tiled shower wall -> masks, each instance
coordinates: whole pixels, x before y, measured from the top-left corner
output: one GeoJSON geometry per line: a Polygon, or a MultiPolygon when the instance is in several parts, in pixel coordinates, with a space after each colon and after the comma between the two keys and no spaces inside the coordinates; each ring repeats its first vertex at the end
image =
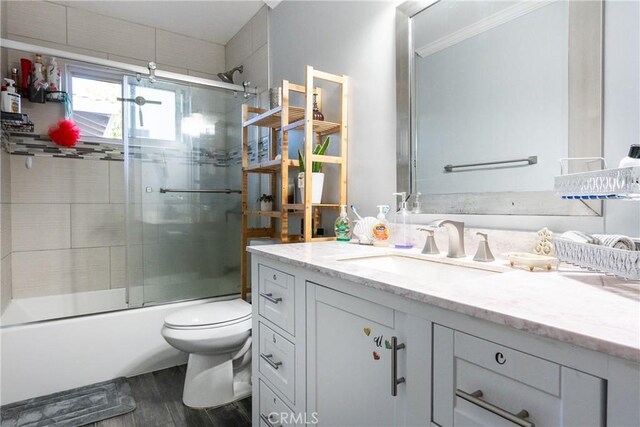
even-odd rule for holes
{"type": "Polygon", "coordinates": [[[12,297],[18,298],[124,287],[125,226],[123,162],[82,159],[71,159],[48,157],[31,157],[32,165],[30,169],[25,166],[27,156],[12,155],[10,160],[11,172],[12,297]]]}
{"type": "MultiPolygon", "coordinates": [[[[225,46],[226,63],[229,69],[243,64],[244,70],[243,74],[235,74],[235,81],[249,81],[252,87],[257,88],[258,96],[252,105],[262,108],[269,109],[269,99],[268,95],[269,81],[269,45],[268,40],[269,8],[265,5],[254,16],[225,46]]],[[[249,186],[248,197],[249,209],[259,210],[257,199],[262,192],[270,193],[267,178],[253,174],[249,176],[249,186]]],[[[259,150],[258,142],[268,143],[269,133],[267,129],[250,127],[248,141],[250,146],[259,150]]],[[[241,140],[242,130],[240,126],[229,126],[227,130],[228,134],[228,148],[233,151],[241,152],[241,140]]],[[[236,189],[241,187],[241,170],[238,168],[231,173],[231,182],[236,189]]],[[[250,226],[268,225],[268,220],[262,220],[258,218],[250,218],[250,226]]],[[[231,111],[229,115],[241,116],[241,107],[231,111]]],[[[231,120],[226,120],[230,123],[239,123],[231,120]]],[[[260,155],[259,153],[256,162],[260,155]]]]}
{"type": "MultiPolygon", "coordinates": [[[[8,154],[2,150],[2,154],[2,309],[12,298],[17,298],[123,287],[125,282],[125,219],[123,162],[92,159],[55,158],[48,156],[35,156],[30,170],[25,166],[26,156],[8,154]]],[[[151,28],[109,18],[51,3],[33,2],[2,2],[3,23],[8,16],[11,25],[2,25],[3,35],[14,40],[140,65],[155,59],[161,69],[208,78],[225,69],[224,47],[151,28]],[[52,26],[39,25],[46,20],[50,25],[52,16],[60,16],[52,26]],[[127,34],[126,40],[115,34],[127,34]],[[100,23],[106,19],[110,25],[100,23]]],[[[236,82],[249,80],[263,92],[262,100],[266,100],[268,75],[267,10],[265,5],[229,44],[230,49],[241,52],[233,57],[245,65],[244,75],[235,74],[236,82]]],[[[43,133],[63,113],[57,104],[34,105],[24,102],[25,110],[36,123],[37,133],[43,133]]],[[[228,126],[222,148],[239,154],[241,126],[228,126]]],[[[234,172],[228,187],[240,188],[240,170],[237,158],[229,160],[234,172]]],[[[211,178],[220,173],[215,166],[208,166],[200,172],[211,178]]],[[[238,123],[240,108],[228,112],[228,123],[238,123]]],[[[163,244],[175,246],[175,230],[164,230],[169,239],[163,244]]],[[[147,236],[163,236],[162,230],[149,232],[148,225],[144,225],[147,236]]],[[[167,259],[163,266],[170,266],[179,261],[167,259]]],[[[223,258],[233,256],[233,250],[228,250],[223,258]]],[[[150,195],[138,194],[142,199],[150,195]]],[[[230,235],[228,241],[236,241],[230,235]]]]}
{"type": "Polygon", "coordinates": [[[11,231],[11,186],[10,157],[6,151],[0,148],[0,281],[1,285],[0,290],[0,313],[4,312],[12,297],[12,284],[11,231]]]}

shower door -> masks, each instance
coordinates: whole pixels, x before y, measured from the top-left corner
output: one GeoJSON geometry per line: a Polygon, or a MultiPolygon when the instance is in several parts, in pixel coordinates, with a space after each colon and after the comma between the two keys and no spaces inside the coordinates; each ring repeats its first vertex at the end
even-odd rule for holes
{"type": "Polygon", "coordinates": [[[234,294],[240,291],[240,167],[239,156],[242,95],[230,91],[161,81],[138,80],[128,76],[125,80],[124,121],[127,197],[127,266],[129,306],[143,306],[175,301],[234,294]]]}

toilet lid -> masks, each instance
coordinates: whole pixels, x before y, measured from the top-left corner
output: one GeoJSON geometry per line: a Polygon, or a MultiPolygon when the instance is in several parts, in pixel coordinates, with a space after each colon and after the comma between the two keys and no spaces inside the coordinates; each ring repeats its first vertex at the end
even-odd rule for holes
{"type": "Polygon", "coordinates": [[[213,302],[190,307],[176,312],[166,317],[165,324],[169,326],[180,327],[191,327],[211,325],[233,322],[233,321],[247,317],[251,315],[251,305],[240,298],[235,300],[213,302]]]}

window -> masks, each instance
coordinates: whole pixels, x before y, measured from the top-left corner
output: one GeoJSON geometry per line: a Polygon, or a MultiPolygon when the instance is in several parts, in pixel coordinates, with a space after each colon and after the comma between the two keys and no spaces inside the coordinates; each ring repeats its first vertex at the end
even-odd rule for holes
{"type": "Polygon", "coordinates": [[[67,81],[72,103],[73,119],[80,128],[84,139],[108,139],[122,141],[123,137],[123,119],[122,102],[117,99],[122,97],[122,84],[123,74],[111,71],[98,70],[94,67],[75,65],[67,65],[67,81]]]}

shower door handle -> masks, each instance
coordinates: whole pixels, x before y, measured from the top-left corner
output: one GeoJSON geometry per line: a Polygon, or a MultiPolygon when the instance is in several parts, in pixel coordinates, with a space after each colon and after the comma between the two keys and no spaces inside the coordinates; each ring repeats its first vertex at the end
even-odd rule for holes
{"type": "Polygon", "coordinates": [[[260,296],[275,304],[277,304],[282,301],[282,298],[280,297],[273,297],[273,294],[271,293],[259,293],[260,296]]]}

